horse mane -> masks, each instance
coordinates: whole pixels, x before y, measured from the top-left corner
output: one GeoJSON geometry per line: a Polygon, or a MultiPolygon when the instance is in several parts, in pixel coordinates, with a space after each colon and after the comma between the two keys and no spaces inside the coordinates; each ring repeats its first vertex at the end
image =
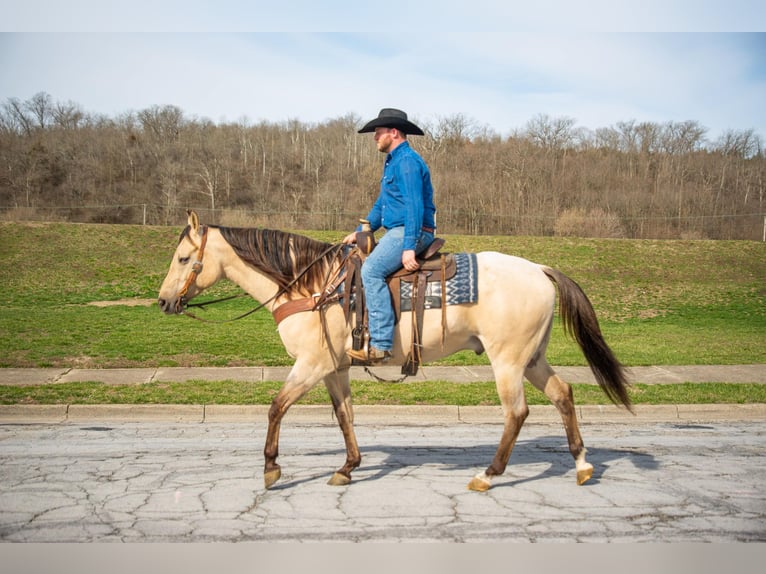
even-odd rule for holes
{"type": "Polygon", "coordinates": [[[339,249],[331,249],[332,244],[291,233],[277,230],[253,228],[234,228],[222,226],[210,226],[217,228],[223,237],[231,246],[241,259],[272,279],[283,289],[295,281],[289,289],[307,295],[319,291],[323,286],[332,264],[337,260],[339,249]]]}

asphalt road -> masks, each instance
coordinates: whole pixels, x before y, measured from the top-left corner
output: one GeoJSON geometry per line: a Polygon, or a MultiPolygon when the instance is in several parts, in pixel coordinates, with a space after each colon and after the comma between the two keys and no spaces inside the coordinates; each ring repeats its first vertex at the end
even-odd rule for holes
{"type": "Polygon", "coordinates": [[[280,447],[283,478],[268,492],[262,486],[264,424],[239,422],[200,423],[90,421],[31,424],[0,424],[0,542],[414,541],[474,542],[525,541],[741,542],[766,541],[766,420],[696,422],[635,420],[630,423],[597,422],[582,424],[583,435],[596,473],[587,485],[576,486],[574,466],[560,424],[526,422],[506,472],[486,494],[465,490],[470,477],[490,464],[502,427],[494,423],[413,424],[373,423],[356,425],[364,459],[350,486],[333,488],[325,483],[345,458],[340,433],[336,425],[285,421],[280,447]]]}

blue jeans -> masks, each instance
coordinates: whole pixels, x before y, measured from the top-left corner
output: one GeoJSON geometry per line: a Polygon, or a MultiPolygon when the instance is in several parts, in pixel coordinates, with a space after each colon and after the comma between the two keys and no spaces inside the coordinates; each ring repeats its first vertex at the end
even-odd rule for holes
{"type": "MultiPolygon", "coordinates": [[[[395,316],[389,289],[385,279],[389,275],[402,267],[402,255],[404,236],[404,226],[388,230],[368,257],[363,264],[361,273],[365,291],[369,322],[370,346],[380,350],[391,351],[393,346],[395,316]]],[[[421,253],[434,241],[434,234],[422,231],[415,249],[417,255],[421,253]]]]}

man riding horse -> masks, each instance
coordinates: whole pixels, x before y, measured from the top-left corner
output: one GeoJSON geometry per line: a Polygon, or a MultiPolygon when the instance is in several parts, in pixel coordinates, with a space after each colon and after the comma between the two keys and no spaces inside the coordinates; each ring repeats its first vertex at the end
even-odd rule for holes
{"type": "MultiPolygon", "coordinates": [[[[408,120],[406,112],[391,108],[383,108],[377,117],[360,129],[359,133],[373,133],[378,151],[386,154],[379,194],[367,217],[372,231],[382,228],[386,231],[373,252],[366,258],[361,270],[368,312],[369,342],[367,349],[349,350],[346,354],[361,363],[376,364],[391,359],[394,337],[395,317],[386,277],[402,267],[413,272],[420,266],[415,256],[426,250],[434,240],[436,211],[429,169],[422,157],[407,142],[407,135],[424,135],[420,128],[408,120]]],[[[343,243],[351,244],[356,241],[356,231],[344,237],[343,243]]]]}

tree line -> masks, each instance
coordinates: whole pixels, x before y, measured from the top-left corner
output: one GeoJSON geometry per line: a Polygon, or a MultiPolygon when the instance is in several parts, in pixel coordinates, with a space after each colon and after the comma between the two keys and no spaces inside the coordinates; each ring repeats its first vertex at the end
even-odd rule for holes
{"type": "MultiPolygon", "coordinates": [[[[211,223],[298,229],[348,230],[370,209],[378,190],[382,159],[369,136],[356,134],[363,120],[351,114],[314,124],[298,121],[218,123],[188,116],[175,105],[156,106],[111,117],[85,112],[77,103],[56,101],[43,91],[24,101],[11,97],[0,105],[0,218],[11,220],[36,219],[116,223],[181,224],[187,207],[194,207],[211,223]]],[[[539,114],[506,137],[460,114],[419,122],[427,135],[410,139],[431,168],[438,211],[437,224],[443,233],[542,235],[644,238],[760,239],[764,229],[766,157],[761,137],[753,130],[728,130],[714,140],[707,139],[707,130],[696,121],[655,123],[630,120],[594,130],[578,127],[574,119],[539,114]]]]}

